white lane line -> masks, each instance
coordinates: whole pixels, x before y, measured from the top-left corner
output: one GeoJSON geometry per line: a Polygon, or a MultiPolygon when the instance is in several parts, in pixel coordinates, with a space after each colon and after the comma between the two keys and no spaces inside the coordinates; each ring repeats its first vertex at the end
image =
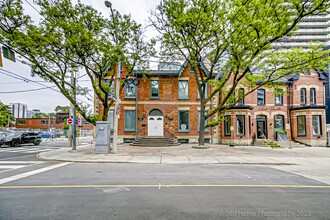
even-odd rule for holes
{"type": "Polygon", "coordinates": [[[37,174],[54,169],[71,164],[73,163],[71,162],[66,162],[62,163],[47,167],[24,173],[16,175],[2,179],[0,179],[0,185],[6,183],[13,181],[30,176],[37,174]]]}
{"type": "Polygon", "coordinates": [[[27,167],[34,166],[34,165],[43,163],[46,161],[0,161],[0,168],[7,169],[5,170],[0,172],[1,173],[7,172],[11,170],[16,169],[27,167]]]}
{"type": "Polygon", "coordinates": [[[19,151],[14,151],[19,153],[32,152],[37,152],[41,149],[26,149],[19,151]]]}
{"type": "Polygon", "coordinates": [[[0,169],[16,169],[24,167],[26,167],[26,165],[0,165],[0,169]]]}
{"type": "Polygon", "coordinates": [[[8,152],[19,152],[29,150],[26,148],[21,148],[17,149],[9,149],[3,150],[1,151],[8,152]]]}
{"type": "Polygon", "coordinates": [[[0,161],[0,164],[35,164],[44,163],[44,161],[0,161]]]}
{"type": "Polygon", "coordinates": [[[37,152],[50,151],[54,149],[21,149],[19,150],[13,150],[1,151],[4,152],[8,152],[23,153],[32,153],[37,152]]]}

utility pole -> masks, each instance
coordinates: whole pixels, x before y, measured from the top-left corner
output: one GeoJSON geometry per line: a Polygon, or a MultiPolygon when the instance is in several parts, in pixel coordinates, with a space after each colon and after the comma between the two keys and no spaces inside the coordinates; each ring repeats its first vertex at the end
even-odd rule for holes
{"type": "Polygon", "coordinates": [[[8,114],[7,118],[8,130],[10,127],[10,115],[8,114]]]}
{"type": "MultiPolygon", "coordinates": [[[[71,149],[73,145],[72,144],[73,136],[72,136],[73,134],[72,123],[69,127],[69,134],[68,136],[69,146],[71,149]]],[[[70,105],[69,118],[72,118],[73,106],[73,105],[70,101],[70,105]]],[[[75,84],[74,83],[74,74],[75,73],[71,72],[71,85],[75,84]]]]}
{"type": "MultiPolygon", "coordinates": [[[[120,93],[119,95],[120,87],[120,80],[121,66],[121,62],[119,57],[118,60],[117,68],[116,85],[116,89],[115,94],[116,98],[115,98],[114,123],[113,145],[113,147],[111,153],[117,153],[117,148],[118,130],[118,121],[120,114],[120,93]]],[[[112,8],[112,3],[109,1],[105,1],[105,6],[110,9],[111,17],[112,15],[113,22],[115,22],[114,15],[112,8]]],[[[118,43],[118,37],[116,37],[115,41],[117,45],[118,43]]]]}
{"type": "MultiPolygon", "coordinates": [[[[73,119],[73,123],[69,126],[69,147],[73,149],[71,150],[76,150],[76,109],[74,105],[70,102],[70,111],[71,115],[69,117],[73,119]]],[[[72,90],[74,102],[76,102],[76,81],[75,72],[78,70],[74,69],[71,74],[71,84],[73,89],[72,90]]]]}
{"type": "Polygon", "coordinates": [[[136,104],[135,102],[136,106],[135,109],[136,109],[135,113],[136,127],[135,141],[139,140],[138,139],[138,75],[136,71],[136,76],[134,85],[135,85],[136,100],[136,104]]]}
{"type": "Polygon", "coordinates": [[[50,114],[48,114],[48,132],[50,132],[50,114]]]}
{"type": "MultiPolygon", "coordinates": [[[[76,109],[74,105],[73,104],[72,112],[73,116],[72,131],[72,150],[76,150],[76,124],[77,120],[76,119],[76,109]]],[[[76,102],[76,78],[74,75],[73,80],[73,88],[74,102],[76,102]]]]}
{"type": "Polygon", "coordinates": [[[118,121],[120,114],[120,93],[119,95],[120,87],[120,83],[121,63],[120,59],[118,59],[118,63],[116,81],[116,87],[115,96],[116,94],[115,103],[115,108],[114,115],[115,115],[114,122],[114,127],[113,144],[112,153],[117,153],[117,148],[118,130],[118,121]]]}

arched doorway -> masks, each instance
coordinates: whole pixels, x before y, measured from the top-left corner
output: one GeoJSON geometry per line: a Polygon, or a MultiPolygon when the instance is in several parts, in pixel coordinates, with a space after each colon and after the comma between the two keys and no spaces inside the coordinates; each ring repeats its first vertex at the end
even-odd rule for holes
{"type": "Polygon", "coordinates": [[[267,119],[265,115],[258,115],[256,119],[257,129],[257,139],[260,139],[267,138],[267,119]]]}
{"type": "Polygon", "coordinates": [[[148,121],[148,136],[163,136],[164,131],[163,114],[159,109],[154,109],[149,112],[148,121]]]}

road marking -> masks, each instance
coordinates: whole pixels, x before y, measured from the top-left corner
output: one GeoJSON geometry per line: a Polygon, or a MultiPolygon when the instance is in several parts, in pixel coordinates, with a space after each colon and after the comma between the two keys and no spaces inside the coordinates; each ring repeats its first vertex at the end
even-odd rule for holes
{"type": "MultiPolygon", "coordinates": [[[[330,189],[330,185],[266,185],[260,184],[262,185],[254,184],[252,185],[228,184],[176,184],[161,184],[162,188],[167,188],[196,187],[216,187],[251,188],[300,188],[323,189],[330,189]]],[[[109,184],[111,185],[42,185],[38,186],[36,185],[26,186],[20,185],[22,186],[0,186],[0,189],[32,189],[53,188],[130,188],[128,187],[135,188],[159,188],[160,184],[126,184],[128,185],[114,184],[115,185],[109,184]]]]}
{"type": "Polygon", "coordinates": [[[1,179],[0,180],[0,185],[6,183],[13,181],[30,176],[37,174],[54,169],[71,164],[73,163],[71,162],[65,162],[63,163],[62,163],[47,167],[39,169],[16,175],[7,178],[1,179]]]}
{"type": "Polygon", "coordinates": [[[44,161],[0,161],[0,164],[35,164],[44,163],[44,161]]]}
{"type": "Polygon", "coordinates": [[[24,167],[26,167],[26,165],[0,165],[0,169],[16,169],[24,167]]]}
{"type": "Polygon", "coordinates": [[[55,149],[43,148],[20,148],[18,149],[1,149],[0,152],[5,152],[20,153],[32,153],[37,152],[50,151],[55,149]]]}
{"type": "Polygon", "coordinates": [[[44,163],[44,161],[0,161],[0,169],[6,169],[0,172],[1,173],[7,172],[11,170],[16,169],[32,166],[38,164],[44,163]]]}

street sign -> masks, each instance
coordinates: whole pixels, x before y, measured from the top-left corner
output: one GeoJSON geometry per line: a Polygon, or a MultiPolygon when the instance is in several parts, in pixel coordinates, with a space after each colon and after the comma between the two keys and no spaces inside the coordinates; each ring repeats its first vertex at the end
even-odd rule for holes
{"type": "Polygon", "coordinates": [[[67,120],[67,124],[70,124],[70,126],[73,122],[74,121],[70,118],[68,119],[67,120]]]}
{"type": "Polygon", "coordinates": [[[285,127],[287,131],[288,130],[290,129],[290,123],[286,123],[285,127]]]}

